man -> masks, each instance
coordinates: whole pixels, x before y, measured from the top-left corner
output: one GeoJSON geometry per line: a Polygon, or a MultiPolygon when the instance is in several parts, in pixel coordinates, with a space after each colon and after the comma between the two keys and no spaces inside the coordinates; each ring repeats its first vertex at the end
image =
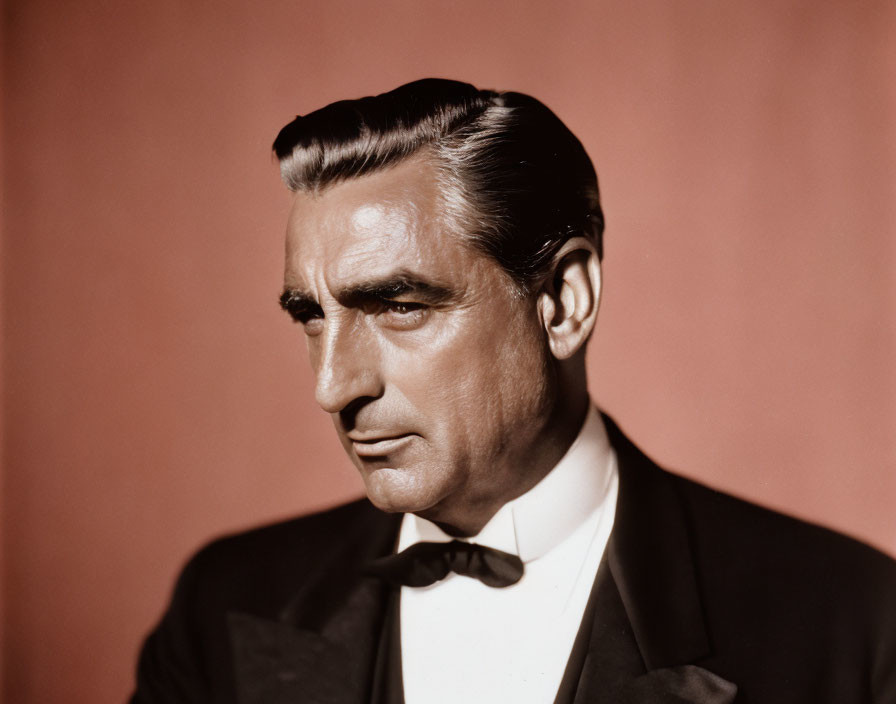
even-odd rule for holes
{"type": "Polygon", "coordinates": [[[588,401],[584,356],[599,308],[603,221],[594,170],[581,144],[545,106],[525,94],[484,91],[453,81],[423,80],[375,97],[333,104],[286,125],[274,144],[284,182],[296,193],[288,225],[283,307],[304,329],[320,407],[331,414],[339,437],[366,484],[367,501],[216,541],[193,558],[179,580],[171,606],[143,647],[134,702],[598,702],[896,703],[896,565],[885,556],[832,532],[772,513],[660,470],[588,401]]]}

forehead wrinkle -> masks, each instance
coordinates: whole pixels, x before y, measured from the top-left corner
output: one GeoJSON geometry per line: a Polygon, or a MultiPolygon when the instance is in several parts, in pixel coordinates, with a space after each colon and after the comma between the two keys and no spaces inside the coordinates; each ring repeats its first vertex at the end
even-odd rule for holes
{"type": "Polygon", "coordinates": [[[415,245],[417,224],[416,217],[409,218],[398,212],[392,217],[379,217],[372,219],[369,212],[364,216],[368,218],[363,231],[352,231],[348,239],[337,251],[331,250],[327,270],[328,274],[336,281],[341,282],[352,278],[359,272],[364,272],[365,276],[381,277],[380,271],[394,270],[396,265],[405,266],[416,262],[418,258],[415,245]]]}
{"type": "Polygon", "coordinates": [[[312,283],[326,284],[327,288],[341,287],[343,281],[350,279],[359,272],[375,271],[385,264],[391,268],[397,260],[408,261],[413,250],[415,215],[408,213],[411,209],[407,203],[403,209],[390,209],[378,204],[363,204],[358,208],[339,208],[321,218],[295,219],[287,240],[285,280],[289,287],[304,288],[312,283]]]}
{"type": "MultiPolygon", "coordinates": [[[[316,195],[298,194],[290,217],[286,279],[287,286],[302,291],[313,290],[316,295],[338,295],[339,291],[365,281],[387,278],[403,270],[415,279],[432,280],[437,271],[441,280],[455,282],[451,287],[466,302],[474,291],[470,289],[472,269],[480,269],[484,255],[461,234],[463,228],[445,211],[439,181],[425,168],[405,182],[393,182],[388,172],[366,176],[316,195]],[[457,261],[453,253],[458,244],[475,257],[473,261],[457,261]]],[[[477,299],[487,292],[478,292],[477,299]]]]}

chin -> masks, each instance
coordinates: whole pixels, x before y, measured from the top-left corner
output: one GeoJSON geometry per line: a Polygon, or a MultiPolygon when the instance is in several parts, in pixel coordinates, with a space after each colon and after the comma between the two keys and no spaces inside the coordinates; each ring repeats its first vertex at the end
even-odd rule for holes
{"type": "Polygon", "coordinates": [[[441,493],[426,485],[416,471],[407,469],[378,468],[363,470],[367,495],[372,504],[384,512],[393,513],[417,513],[429,509],[441,499],[441,493]]]}

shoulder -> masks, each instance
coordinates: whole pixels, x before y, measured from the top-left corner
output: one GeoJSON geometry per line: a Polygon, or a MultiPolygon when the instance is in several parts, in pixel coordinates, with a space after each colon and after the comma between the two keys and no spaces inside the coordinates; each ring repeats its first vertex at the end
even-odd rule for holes
{"type": "MultiPolygon", "coordinates": [[[[881,552],[841,533],[758,505],[661,468],[634,446],[610,420],[607,428],[620,461],[620,496],[617,506],[617,528],[626,527],[625,552],[650,551],[654,558],[692,568],[705,616],[714,626],[715,638],[741,648],[745,639],[757,642],[792,641],[793,649],[806,647],[806,643],[845,643],[858,638],[891,643],[888,630],[896,635],[896,561],[881,552]]],[[[862,652],[866,648],[853,643],[852,652],[862,652]]]]}
{"type": "Polygon", "coordinates": [[[323,575],[336,587],[346,570],[355,569],[380,551],[390,549],[398,528],[399,516],[381,513],[364,499],[322,512],[219,537],[198,550],[179,574],[169,606],[143,645],[138,666],[138,686],[132,702],[188,701],[231,701],[233,679],[228,618],[235,611],[263,619],[277,621],[293,599],[323,575]]]}
{"type": "Polygon", "coordinates": [[[301,556],[332,548],[356,535],[379,528],[385,523],[389,523],[389,517],[373,507],[366,499],[361,499],[318,512],[223,535],[211,541],[199,550],[193,560],[208,566],[220,563],[230,564],[233,560],[254,562],[275,558],[285,553],[295,556],[301,556]]]}
{"type": "Polygon", "coordinates": [[[181,587],[212,596],[212,600],[223,599],[232,606],[257,607],[262,604],[253,602],[277,603],[301,587],[308,578],[330,564],[360,564],[374,556],[386,545],[390,546],[397,532],[400,516],[386,514],[373,507],[366,498],[320,512],[221,536],[202,547],[188,562],[181,575],[181,587]]]}
{"type": "Polygon", "coordinates": [[[668,477],[681,501],[688,521],[691,537],[699,552],[720,558],[727,553],[728,560],[743,565],[742,570],[762,568],[762,575],[769,579],[782,572],[790,579],[819,577],[832,587],[845,587],[859,583],[876,583],[881,581],[896,585],[896,561],[880,551],[842,533],[781,513],[673,473],[661,470],[668,477]]]}
{"type": "Polygon", "coordinates": [[[853,587],[861,583],[893,584],[896,579],[896,561],[876,549],[838,532],[756,504],[660,467],[631,442],[611,419],[605,416],[611,441],[620,459],[620,477],[633,500],[627,508],[628,520],[635,523],[650,519],[642,514],[646,509],[659,516],[652,519],[658,524],[682,521],[700,567],[751,583],[758,579],[779,580],[795,584],[815,579],[823,580],[814,587],[833,589],[853,587]]]}
{"type": "Polygon", "coordinates": [[[770,510],[676,475],[667,474],[684,506],[696,574],[706,616],[713,625],[714,637],[733,651],[755,653],[749,642],[772,643],[806,665],[815,661],[820,671],[835,670],[844,678],[846,670],[868,672],[876,690],[896,689],[896,560],[859,541],[829,529],[770,510]]]}
{"type": "Polygon", "coordinates": [[[832,692],[855,691],[857,676],[874,695],[869,701],[889,701],[896,693],[896,561],[876,549],[837,532],[751,503],[676,475],[666,473],[684,507],[695,568],[705,614],[721,652],[734,653],[738,662],[759,663],[760,669],[776,667],[777,656],[785,652],[790,662],[800,663],[803,675],[811,673],[832,692]]]}

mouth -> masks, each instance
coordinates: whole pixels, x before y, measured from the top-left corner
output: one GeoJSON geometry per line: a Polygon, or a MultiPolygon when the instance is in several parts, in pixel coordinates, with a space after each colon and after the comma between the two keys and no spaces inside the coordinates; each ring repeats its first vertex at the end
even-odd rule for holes
{"type": "Polygon", "coordinates": [[[353,437],[349,435],[350,440],[353,448],[358,457],[382,457],[395,452],[401,448],[413,439],[414,433],[407,433],[405,434],[386,436],[387,435],[374,436],[360,435],[353,437]]]}

